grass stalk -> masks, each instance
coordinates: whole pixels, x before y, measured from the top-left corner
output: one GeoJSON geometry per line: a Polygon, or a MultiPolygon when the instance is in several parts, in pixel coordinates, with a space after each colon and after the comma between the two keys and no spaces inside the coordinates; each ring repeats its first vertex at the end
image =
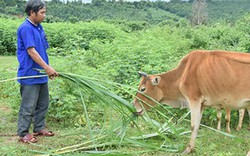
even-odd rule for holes
{"type": "Polygon", "coordinates": [[[6,82],[19,80],[26,79],[35,78],[48,77],[47,75],[37,75],[35,76],[26,76],[13,78],[4,80],[0,80],[0,83],[5,83],[6,82]]]}

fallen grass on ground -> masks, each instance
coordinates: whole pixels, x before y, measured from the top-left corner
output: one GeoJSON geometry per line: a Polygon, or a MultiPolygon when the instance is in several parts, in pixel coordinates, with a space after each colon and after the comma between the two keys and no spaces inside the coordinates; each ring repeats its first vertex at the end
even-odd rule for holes
{"type": "MultiPolygon", "coordinates": [[[[141,155],[145,156],[158,155],[180,155],[177,153],[182,151],[188,143],[190,135],[189,133],[190,123],[185,121],[185,120],[181,122],[171,130],[177,131],[175,133],[171,132],[160,134],[160,127],[164,127],[168,122],[163,121],[165,120],[159,113],[157,119],[151,120],[149,117],[155,117],[155,112],[153,111],[148,113],[148,118],[139,118],[136,122],[136,127],[130,124],[126,125],[126,137],[124,133],[119,139],[123,138],[118,143],[117,134],[109,133],[100,133],[100,131],[104,132],[104,128],[98,131],[92,131],[88,126],[79,128],[71,127],[65,127],[59,122],[50,120],[46,123],[49,129],[56,133],[56,137],[39,137],[39,142],[35,144],[23,144],[17,141],[18,139],[16,135],[17,120],[16,109],[9,107],[10,97],[1,97],[0,104],[0,153],[3,155],[23,155],[46,154],[61,154],[66,153],[63,155],[95,155],[99,154],[118,155],[141,155]],[[143,139],[136,139],[136,137],[143,137],[143,139]],[[140,133],[137,132],[139,128],[140,133]],[[76,149],[79,147],[83,149],[76,149]]],[[[238,140],[221,134],[204,127],[201,127],[198,133],[199,135],[196,141],[196,151],[190,155],[216,155],[221,156],[246,155],[247,151],[250,150],[249,131],[246,130],[247,125],[245,122],[243,129],[239,132],[233,130],[231,133],[241,139],[238,140]]],[[[0,66],[3,72],[7,73],[8,79],[15,75],[16,70],[12,70],[15,66],[14,58],[8,57],[4,59],[0,56],[0,66]],[[6,64],[2,62],[5,60],[6,64]]],[[[11,86],[16,86],[15,82],[9,82],[11,86]]],[[[109,129],[113,130],[119,128],[110,126],[109,129]]],[[[122,126],[119,124],[115,124],[113,125],[122,126]]]]}

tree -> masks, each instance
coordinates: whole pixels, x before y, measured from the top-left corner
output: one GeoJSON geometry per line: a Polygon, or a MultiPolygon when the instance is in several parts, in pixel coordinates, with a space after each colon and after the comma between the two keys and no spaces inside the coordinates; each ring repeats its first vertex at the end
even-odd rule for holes
{"type": "Polygon", "coordinates": [[[92,0],[93,5],[96,6],[100,7],[101,6],[105,3],[106,3],[106,0],[92,0]]]}
{"type": "Polygon", "coordinates": [[[52,5],[54,2],[54,4],[61,3],[63,3],[59,0],[51,0],[52,5]]]}
{"type": "Polygon", "coordinates": [[[191,22],[194,25],[198,25],[207,23],[206,22],[208,17],[208,13],[207,8],[206,0],[195,0],[193,3],[192,11],[191,22]]]}
{"type": "Polygon", "coordinates": [[[18,1],[19,0],[3,0],[4,3],[5,1],[6,6],[15,6],[18,1]]]}

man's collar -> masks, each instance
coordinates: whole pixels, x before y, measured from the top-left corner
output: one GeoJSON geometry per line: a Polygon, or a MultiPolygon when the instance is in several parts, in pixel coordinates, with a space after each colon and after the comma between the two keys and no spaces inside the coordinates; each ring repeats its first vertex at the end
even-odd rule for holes
{"type": "Polygon", "coordinates": [[[35,26],[38,26],[38,24],[33,23],[27,16],[27,19],[29,22],[35,26]]]}

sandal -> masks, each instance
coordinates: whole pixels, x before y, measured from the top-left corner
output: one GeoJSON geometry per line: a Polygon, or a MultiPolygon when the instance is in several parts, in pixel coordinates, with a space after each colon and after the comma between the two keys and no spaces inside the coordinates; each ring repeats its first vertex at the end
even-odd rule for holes
{"type": "Polygon", "coordinates": [[[19,137],[19,141],[25,143],[35,143],[39,140],[37,138],[32,135],[28,133],[29,134],[27,134],[23,137],[19,137]]]}
{"type": "Polygon", "coordinates": [[[44,136],[51,137],[49,136],[54,136],[54,133],[52,131],[48,131],[42,130],[41,131],[33,134],[35,136],[41,135],[44,136]]]}

